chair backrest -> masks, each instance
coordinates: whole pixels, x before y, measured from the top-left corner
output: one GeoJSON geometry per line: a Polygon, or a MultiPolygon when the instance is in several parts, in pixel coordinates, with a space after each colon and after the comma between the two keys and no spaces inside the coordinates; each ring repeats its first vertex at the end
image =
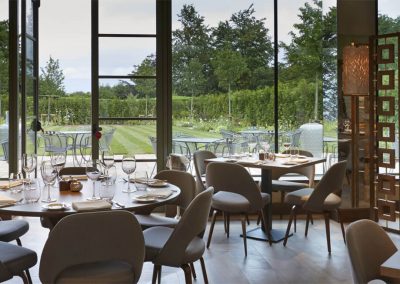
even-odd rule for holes
{"type": "Polygon", "coordinates": [[[150,144],[151,142],[152,149],[155,155],[157,155],[157,141],[156,137],[152,136],[149,136],[150,144]]]}
{"type": "Polygon", "coordinates": [[[347,247],[352,267],[354,283],[366,283],[374,279],[380,279],[380,265],[398,250],[386,232],[376,223],[370,220],[365,219],[363,220],[359,220],[352,223],[346,228],[346,235],[347,247]]]}
{"type": "MultiPolygon", "coordinates": [[[[315,174],[315,167],[313,164],[312,166],[297,168],[292,169],[288,168],[289,169],[283,168],[276,168],[272,170],[272,178],[273,180],[277,180],[281,177],[287,174],[293,174],[291,173],[299,174],[308,178],[309,182],[309,187],[313,187],[315,174]]],[[[312,153],[304,150],[299,150],[295,152],[306,157],[313,157],[312,153]]],[[[281,152],[284,154],[289,154],[292,152],[289,150],[281,152]]]]}
{"type": "Polygon", "coordinates": [[[105,132],[102,138],[99,142],[99,146],[101,151],[105,151],[110,150],[110,146],[112,141],[115,130],[115,128],[113,128],[105,132]]]}
{"type": "Polygon", "coordinates": [[[317,185],[307,201],[303,206],[304,209],[317,212],[321,211],[323,208],[323,204],[325,200],[329,194],[337,192],[337,193],[341,191],[344,177],[345,175],[347,161],[341,161],[331,166],[328,170],[323,176],[320,181],[317,185]]]}
{"type": "Polygon", "coordinates": [[[183,209],[186,209],[194,198],[196,193],[196,184],[194,178],[190,173],[176,170],[163,170],[156,174],[155,178],[157,179],[166,180],[170,183],[180,188],[181,192],[178,198],[174,203],[175,204],[183,209]]]}
{"type": "Polygon", "coordinates": [[[204,191],[195,197],[185,212],[168,240],[156,258],[153,262],[157,264],[158,263],[169,266],[173,266],[177,267],[182,265],[186,250],[192,240],[205,231],[211,206],[211,201],[213,193],[213,188],[209,188],[204,191]]]}
{"type": "Polygon", "coordinates": [[[42,136],[44,140],[44,148],[45,152],[55,153],[59,153],[66,152],[68,149],[69,142],[69,138],[67,135],[59,133],[46,133],[42,135],[42,136]]]}
{"type": "Polygon", "coordinates": [[[171,154],[170,154],[167,160],[167,165],[166,165],[168,169],[172,170],[187,171],[188,168],[190,164],[190,160],[183,154],[179,154],[173,153],[171,154]]]}
{"type": "Polygon", "coordinates": [[[206,186],[212,186],[216,192],[220,191],[224,191],[236,193],[241,195],[245,197],[249,202],[251,206],[251,211],[255,211],[261,209],[262,205],[262,199],[259,188],[253,179],[248,171],[242,166],[238,164],[221,162],[212,162],[207,165],[206,172],[206,186]]]}
{"type": "Polygon", "coordinates": [[[42,252],[39,270],[39,276],[42,283],[55,283],[58,276],[64,269],[76,265],[111,260],[118,260],[131,264],[136,283],[140,277],[143,264],[145,251],[143,234],[140,225],[132,213],[125,211],[107,211],[105,212],[100,212],[80,213],[67,216],[60,220],[50,233],[42,252]]]}
{"type": "Polygon", "coordinates": [[[61,169],[59,173],[60,176],[66,175],[64,176],[73,175],[86,175],[86,168],[84,167],[66,167],[62,169],[61,169]]]}
{"type": "Polygon", "coordinates": [[[203,175],[205,175],[206,171],[206,165],[204,161],[208,159],[216,158],[216,156],[213,152],[204,150],[197,150],[193,155],[193,159],[196,176],[196,178],[197,190],[201,192],[205,190],[206,189],[204,184],[202,180],[203,175]]]}

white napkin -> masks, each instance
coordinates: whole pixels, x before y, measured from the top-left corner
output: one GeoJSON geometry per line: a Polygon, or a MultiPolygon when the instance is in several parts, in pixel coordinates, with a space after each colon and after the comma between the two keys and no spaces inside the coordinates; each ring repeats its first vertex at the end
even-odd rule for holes
{"type": "Polygon", "coordinates": [[[0,195],[0,206],[9,205],[15,204],[18,201],[16,200],[15,199],[5,195],[0,195]]]}
{"type": "Polygon", "coordinates": [[[148,198],[149,197],[152,197],[160,199],[165,199],[169,197],[173,193],[172,190],[168,189],[156,189],[158,190],[154,190],[146,194],[148,198]]]}
{"type": "Polygon", "coordinates": [[[10,181],[12,182],[6,181],[4,181],[0,182],[0,189],[8,189],[14,187],[19,186],[23,184],[23,181],[21,180],[16,180],[14,181],[10,181]]]}
{"type": "Polygon", "coordinates": [[[111,203],[108,202],[104,200],[97,200],[93,201],[89,201],[73,202],[72,205],[73,209],[79,212],[84,211],[89,211],[100,210],[109,209],[112,207],[111,203]]]}

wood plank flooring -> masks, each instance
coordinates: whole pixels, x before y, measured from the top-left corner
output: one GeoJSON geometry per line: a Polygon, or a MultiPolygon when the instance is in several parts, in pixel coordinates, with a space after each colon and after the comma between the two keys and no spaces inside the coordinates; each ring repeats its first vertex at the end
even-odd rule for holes
{"type": "MultiPolygon", "coordinates": [[[[227,239],[223,231],[223,223],[217,220],[210,248],[205,254],[205,261],[210,283],[227,283],[231,284],[242,283],[252,283],[256,284],[263,283],[352,283],[351,269],[345,245],[342,238],[339,224],[331,220],[331,233],[332,255],[328,254],[326,245],[325,230],[323,219],[315,219],[314,225],[310,225],[308,237],[304,237],[305,220],[298,220],[297,232],[289,240],[286,248],[282,242],[275,244],[271,247],[265,242],[248,239],[248,256],[244,258],[243,242],[239,235],[241,231],[240,221],[231,221],[230,239],[227,239]]],[[[26,218],[30,223],[30,230],[22,239],[23,245],[36,251],[39,257],[49,231],[41,227],[38,218],[26,218]]],[[[162,284],[176,284],[185,283],[183,272],[179,269],[163,267],[162,284]]],[[[151,263],[145,263],[141,278],[139,283],[151,283],[152,267],[151,263]]],[[[34,283],[40,283],[38,276],[39,263],[30,270],[34,283]]],[[[197,278],[194,283],[204,283],[201,272],[200,263],[195,263],[197,278]]],[[[274,220],[273,224],[274,228],[286,229],[287,220],[274,220]]],[[[400,236],[393,234],[390,235],[398,247],[400,243],[400,236]]],[[[5,283],[23,283],[19,278],[15,277],[5,283]]],[[[252,220],[249,228],[253,228],[257,225],[252,220]]],[[[208,236],[208,229],[205,235],[208,236]]]]}

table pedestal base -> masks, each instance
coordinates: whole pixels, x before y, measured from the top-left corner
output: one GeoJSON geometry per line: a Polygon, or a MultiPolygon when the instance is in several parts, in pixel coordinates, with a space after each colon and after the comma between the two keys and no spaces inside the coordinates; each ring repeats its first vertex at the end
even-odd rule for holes
{"type": "MultiPolygon", "coordinates": [[[[257,227],[257,228],[247,231],[246,234],[247,238],[257,240],[263,241],[267,241],[268,239],[267,234],[260,228],[262,227],[257,227]]],[[[273,229],[269,232],[271,232],[272,241],[273,243],[277,243],[284,240],[285,236],[285,230],[281,230],[273,229]]],[[[290,237],[294,234],[290,233],[289,236],[290,237]]],[[[243,237],[242,233],[240,236],[243,237]]]]}

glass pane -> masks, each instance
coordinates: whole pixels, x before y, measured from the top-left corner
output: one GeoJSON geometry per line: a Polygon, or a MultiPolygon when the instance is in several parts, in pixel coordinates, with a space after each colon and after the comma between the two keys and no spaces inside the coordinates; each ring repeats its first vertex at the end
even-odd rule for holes
{"type": "Polygon", "coordinates": [[[99,97],[100,117],[156,117],[156,79],[135,79],[133,80],[100,80],[99,97]]]}
{"type": "Polygon", "coordinates": [[[381,34],[397,33],[400,29],[400,22],[398,17],[400,16],[400,7],[395,2],[388,0],[379,0],[378,3],[378,33],[381,34]]]}
{"type": "Polygon", "coordinates": [[[32,0],[26,0],[26,33],[32,36],[33,36],[33,7],[32,0]]]}
{"type": "Polygon", "coordinates": [[[186,1],[173,2],[173,111],[173,152],[190,153],[197,149],[206,148],[214,151],[219,155],[242,153],[249,154],[269,142],[271,136],[269,130],[273,130],[273,33],[273,1],[207,1],[190,2],[186,1]],[[245,135],[240,132],[250,129],[263,134],[255,139],[253,134],[245,135]],[[232,138],[234,147],[227,147],[226,140],[232,138]]]}
{"type": "Polygon", "coordinates": [[[155,68],[155,60],[156,42],[155,38],[99,38],[99,75],[127,75],[132,73],[135,69],[135,67],[144,64],[153,63],[155,68]]]}
{"type": "Polygon", "coordinates": [[[156,1],[142,0],[130,1],[132,0],[99,0],[99,29],[100,33],[111,33],[140,34],[156,34],[156,1]]]}
{"type": "Polygon", "coordinates": [[[7,54],[8,46],[8,8],[8,0],[0,0],[0,178],[4,178],[8,177],[8,135],[8,77],[9,79],[8,70],[8,66],[9,62],[7,54]]]}

